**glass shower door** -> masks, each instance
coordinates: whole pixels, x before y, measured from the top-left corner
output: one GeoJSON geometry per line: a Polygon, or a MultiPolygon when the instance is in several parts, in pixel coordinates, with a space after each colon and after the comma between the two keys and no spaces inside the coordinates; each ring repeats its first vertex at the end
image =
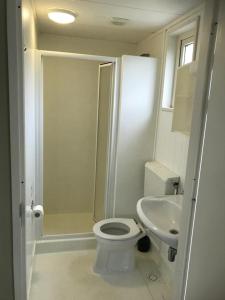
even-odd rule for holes
{"type": "Polygon", "coordinates": [[[105,218],[105,204],[107,200],[106,198],[107,176],[108,154],[108,147],[110,123],[110,109],[112,97],[112,86],[113,63],[107,63],[99,65],[99,82],[98,105],[98,119],[97,142],[96,165],[95,187],[94,210],[94,220],[98,221],[105,218]]]}

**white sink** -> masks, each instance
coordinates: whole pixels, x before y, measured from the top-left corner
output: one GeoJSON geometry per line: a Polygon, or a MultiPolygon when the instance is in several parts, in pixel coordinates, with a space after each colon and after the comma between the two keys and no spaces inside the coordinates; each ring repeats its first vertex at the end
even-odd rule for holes
{"type": "Polygon", "coordinates": [[[167,195],[165,196],[151,196],[145,197],[139,200],[137,204],[137,212],[140,219],[146,227],[160,239],[170,246],[176,249],[178,244],[179,232],[179,226],[181,210],[183,195],[167,195]]]}

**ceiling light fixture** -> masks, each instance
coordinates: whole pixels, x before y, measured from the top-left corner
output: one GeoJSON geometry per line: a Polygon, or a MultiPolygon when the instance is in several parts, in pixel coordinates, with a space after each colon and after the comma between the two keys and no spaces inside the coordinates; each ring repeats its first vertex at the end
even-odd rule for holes
{"type": "Polygon", "coordinates": [[[52,21],[56,23],[63,24],[68,24],[72,23],[76,20],[76,16],[73,12],[66,10],[61,9],[57,9],[55,10],[51,10],[48,14],[48,18],[52,21]]]}

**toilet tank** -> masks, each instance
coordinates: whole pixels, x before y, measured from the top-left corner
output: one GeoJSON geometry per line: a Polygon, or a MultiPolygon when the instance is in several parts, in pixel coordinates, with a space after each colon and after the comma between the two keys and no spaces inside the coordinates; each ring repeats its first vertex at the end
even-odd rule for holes
{"type": "Polygon", "coordinates": [[[145,165],[145,171],[144,192],[144,196],[155,195],[167,195],[174,194],[175,190],[174,187],[174,183],[179,183],[179,176],[160,163],[156,161],[151,161],[153,162],[147,162],[145,165]]]}

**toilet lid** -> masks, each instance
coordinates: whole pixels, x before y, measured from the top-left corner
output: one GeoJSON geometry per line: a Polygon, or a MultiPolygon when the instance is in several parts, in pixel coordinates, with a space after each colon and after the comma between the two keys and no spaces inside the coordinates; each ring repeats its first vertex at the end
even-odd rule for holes
{"type": "Polygon", "coordinates": [[[102,220],[96,223],[93,227],[94,234],[99,237],[104,239],[113,240],[123,240],[132,238],[136,236],[140,233],[140,229],[137,225],[133,219],[119,218],[112,218],[108,219],[102,220]]]}

